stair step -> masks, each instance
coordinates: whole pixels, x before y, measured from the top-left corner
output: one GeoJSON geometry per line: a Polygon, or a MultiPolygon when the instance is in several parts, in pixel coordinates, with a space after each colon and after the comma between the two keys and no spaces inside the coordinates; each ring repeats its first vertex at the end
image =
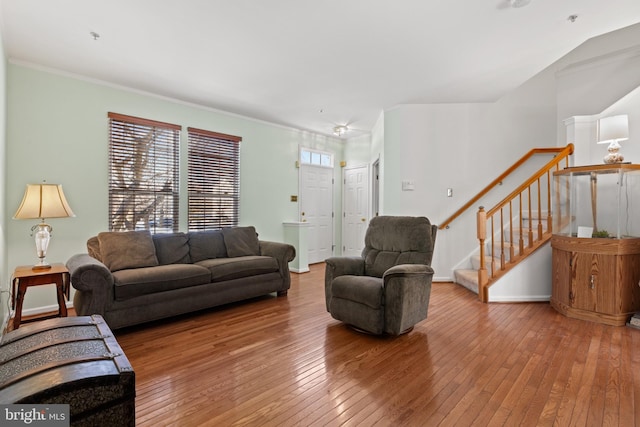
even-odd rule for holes
{"type": "MultiPolygon", "coordinates": [[[[510,248],[513,247],[514,256],[517,256],[519,253],[519,244],[515,243],[513,244],[509,243],[505,243],[504,250],[505,262],[509,262],[511,258],[510,254],[511,254],[510,248]]],[[[492,256],[492,252],[491,247],[487,247],[486,253],[485,264],[488,265],[491,261],[492,256]]],[[[500,262],[500,257],[501,257],[499,245],[495,245],[495,250],[496,252],[494,257],[497,264],[500,262]]],[[[479,256],[477,259],[478,267],[479,265],[479,256]]],[[[524,246],[527,247],[527,242],[525,242],[524,246]]]]}
{"type": "MultiPolygon", "coordinates": [[[[511,241],[511,234],[513,237],[513,241],[518,242],[520,238],[520,229],[514,227],[513,234],[509,233],[508,229],[505,230],[504,237],[505,241],[511,241]]],[[[525,242],[527,242],[529,237],[529,228],[522,228],[522,237],[525,242]]],[[[538,234],[537,224],[532,230],[534,240],[537,240],[538,234]]],[[[543,225],[543,233],[547,231],[547,227],[543,225]]],[[[499,235],[496,235],[497,240],[499,237],[499,235]]]]}
{"type": "Polygon", "coordinates": [[[548,216],[548,211],[541,211],[533,210],[531,211],[531,215],[529,217],[529,211],[526,210],[522,212],[522,216],[523,220],[533,219],[534,220],[539,220],[537,219],[545,220],[548,216]]]}
{"type": "MultiPolygon", "coordinates": [[[[471,261],[472,269],[476,271],[480,269],[480,256],[478,255],[472,255],[471,257],[471,261]]],[[[485,255],[485,266],[487,266],[491,264],[493,258],[489,255],[485,255]]],[[[499,259],[494,260],[498,263],[499,263],[499,259]]]]}
{"type": "Polygon", "coordinates": [[[455,283],[459,284],[473,292],[478,294],[478,273],[476,270],[464,269],[454,270],[455,283]]]}

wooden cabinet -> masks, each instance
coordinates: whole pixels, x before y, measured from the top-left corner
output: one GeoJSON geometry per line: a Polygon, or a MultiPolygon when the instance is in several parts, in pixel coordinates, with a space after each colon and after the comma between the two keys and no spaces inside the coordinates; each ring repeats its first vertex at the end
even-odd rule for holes
{"type": "Polygon", "coordinates": [[[551,241],[552,251],[552,276],[553,283],[551,305],[559,312],[569,317],[599,322],[610,325],[623,326],[633,313],[640,310],[640,238],[615,239],[611,238],[580,238],[553,234],[551,241]]]}
{"type": "Polygon", "coordinates": [[[640,165],[627,163],[570,167],[554,172],[553,200],[552,273],[552,290],[551,305],[561,313],[571,317],[614,325],[624,325],[633,313],[640,310],[640,199],[640,165]]]}

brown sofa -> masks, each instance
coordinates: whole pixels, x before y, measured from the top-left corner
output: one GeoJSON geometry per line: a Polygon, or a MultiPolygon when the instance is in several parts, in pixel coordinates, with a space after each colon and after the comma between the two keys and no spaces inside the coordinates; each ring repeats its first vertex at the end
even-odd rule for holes
{"type": "Polygon", "coordinates": [[[290,285],[289,263],[295,258],[295,248],[289,244],[259,240],[254,227],[249,226],[210,231],[150,235],[149,231],[106,232],[90,239],[87,244],[88,253],[74,255],[67,262],[72,285],[75,289],[74,308],[78,316],[101,314],[112,330],[172,316],[256,297],[276,292],[279,296],[286,295],[290,285]]]}

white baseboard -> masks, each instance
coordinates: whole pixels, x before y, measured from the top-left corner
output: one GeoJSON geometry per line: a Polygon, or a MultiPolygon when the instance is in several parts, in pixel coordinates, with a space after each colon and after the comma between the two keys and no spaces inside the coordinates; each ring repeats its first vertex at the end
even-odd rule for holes
{"type": "Polygon", "coordinates": [[[521,296],[507,296],[509,297],[500,296],[492,298],[489,298],[489,302],[515,303],[522,302],[549,302],[551,297],[550,295],[525,295],[521,296]]]}
{"type": "Polygon", "coordinates": [[[303,273],[308,272],[311,270],[307,267],[308,268],[300,268],[302,269],[295,268],[291,268],[290,266],[290,271],[296,273],[303,273]]]}
{"type": "MultiPolygon", "coordinates": [[[[26,309],[22,309],[22,318],[25,318],[29,316],[36,316],[41,314],[57,312],[59,311],[59,306],[56,304],[52,305],[44,306],[34,308],[26,309]]],[[[73,301],[67,301],[66,304],[67,309],[73,308],[73,301]]],[[[14,314],[12,310],[12,315],[14,314]]]]}
{"type": "Polygon", "coordinates": [[[6,331],[8,326],[8,323],[10,319],[10,313],[6,313],[3,318],[2,321],[2,325],[0,331],[0,337],[2,337],[4,331],[6,331]]]}

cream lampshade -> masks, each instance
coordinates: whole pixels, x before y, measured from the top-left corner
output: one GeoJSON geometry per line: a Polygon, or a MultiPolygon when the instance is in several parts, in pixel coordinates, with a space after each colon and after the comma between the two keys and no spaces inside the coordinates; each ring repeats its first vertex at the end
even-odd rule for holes
{"type": "Polygon", "coordinates": [[[41,223],[34,225],[31,229],[32,235],[35,235],[36,252],[39,259],[39,263],[33,266],[34,270],[51,268],[51,265],[46,262],[46,255],[51,235],[52,229],[50,225],[45,223],[45,218],[62,218],[75,216],[67,202],[61,185],[41,183],[43,184],[28,184],[21,203],[13,218],[16,219],[40,219],[41,223]]]}
{"type": "Polygon", "coordinates": [[[619,142],[622,141],[627,140],[629,136],[628,121],[628,115],[618,115],[599,119],[597,123],[597,144],[609,144],[608,153],[603,159],[604,163],[609,164],[619,163],[623,162],[624,158],[619,152],[620,146],[619,142]]]}

